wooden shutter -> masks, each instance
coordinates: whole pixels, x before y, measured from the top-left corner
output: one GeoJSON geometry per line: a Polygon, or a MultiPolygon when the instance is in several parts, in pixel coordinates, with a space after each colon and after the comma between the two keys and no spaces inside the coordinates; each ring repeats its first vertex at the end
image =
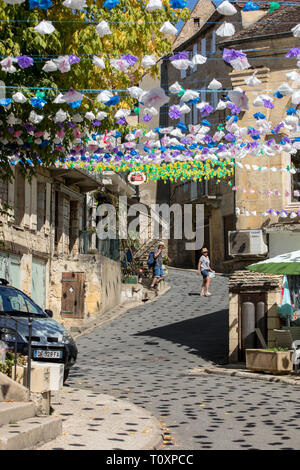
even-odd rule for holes
{"type": "Polygon", "coordinates": [[[25,208],[23,222],[24,226],[29,228],[30,224],[31,206],[31,187],[30,183],[26,180],[25,181],[25,208]]]}
{"type": "Polygon", "coordinates": [[[45,217],[45,234],[49,234],[50,232],[50,220],[51,202],[51,183],[46,183],[46,199],[45,212],[46,210],[45,217]]]}
{"type": "Polygon", "coordinates": [[[84,293],[85,273],[79,272],[62,272],[62,289],[61,312],[61,316],[67,318],[84,318],[84,293]]]}
{"type": "Polygon", "coordinates": [[[12,208],[9,211],[13,218],[14,214],[15,196],[15,169],[14,167],[12,168],[13,174],[13,178],[12,182],[9,182],[8,185],[8,202],[7,200],[8,205],[12,208]]]}
{"type": "Polygon", "coordinates": [[[30,225],[30,229],[32,230],[36,230],[37,228],[37,178],[33,176],[31,184],[31,208],[30,225]]]}

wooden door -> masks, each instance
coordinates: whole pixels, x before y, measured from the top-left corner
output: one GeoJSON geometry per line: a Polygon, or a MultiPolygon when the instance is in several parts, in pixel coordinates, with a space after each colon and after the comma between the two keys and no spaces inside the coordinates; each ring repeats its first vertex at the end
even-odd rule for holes
{"type": "Polygon", "coordinates": [[[61,313],[62,317],[71,318],[84,318],[84,293],[85,277],[85,273],[79,272],[63,272],[62,275],[62,292],[61,309],[61,313]]]}

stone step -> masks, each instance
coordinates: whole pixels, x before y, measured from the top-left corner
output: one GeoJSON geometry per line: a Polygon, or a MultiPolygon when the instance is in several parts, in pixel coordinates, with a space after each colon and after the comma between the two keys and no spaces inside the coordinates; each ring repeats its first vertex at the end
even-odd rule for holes
{"type": "Polygon", "coordinates": [[[31,449],[37,445],[47,442],[62,434],[62,421],[60,418],[56,418],[49,416],[41,416],[39,417],[33,417],[25,419],[14,424],[7,424],[0,427],[0,450],[22,450],[31,449]]]}
{"type": "Polygon", "coordinates": [[[35,406],[33,402],[0,402],[0,426],[19,421],[29,418],[35,417],[35,406]]]}

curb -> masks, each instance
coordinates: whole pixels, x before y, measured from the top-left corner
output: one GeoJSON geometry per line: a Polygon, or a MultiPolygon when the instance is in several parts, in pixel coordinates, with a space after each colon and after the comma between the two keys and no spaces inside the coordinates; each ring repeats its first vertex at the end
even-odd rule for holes
{"type": "MultiPolygon", "coordinates": [[[[95,324],[89,328],[85,329],[85,330],[78,334],[74,334],[72,335],[74,339],[75,340],[80,337],[93,331],[96,329],[109,323],[115,319],[120,317],[122,315],[128,311],[141,305],[142,305],[142,302],[136,301],[131,304],[129,303],[124,306],[120,305],[115,307],[113,310],[117,310],[117,311],[116,315],[115,315],[96,324],[95,324]]],[[[148,303],[151,303],[156,301],[163,295],[168,292],[171,288],[171,286],[166,283],[165,282],[166,287],[162,292],[158,294],[158,296],[153,299],[149,299],[148,303]]]]}
{"type": "Polygon", "coordinates": [[[300,386],[300,376],[298,381],[291,378],[280,376],[276,376],[268,374],[261,374],[249,371],[245,372],[240,370],[230,370],[222,368],[207,368],[199,368],[193,369],[186,375],[191,376],[216,375],[219,375],[237,377],[249,379],[260,380],[275,383],[279,383],[291,385],[296,386],[300,386]]]}

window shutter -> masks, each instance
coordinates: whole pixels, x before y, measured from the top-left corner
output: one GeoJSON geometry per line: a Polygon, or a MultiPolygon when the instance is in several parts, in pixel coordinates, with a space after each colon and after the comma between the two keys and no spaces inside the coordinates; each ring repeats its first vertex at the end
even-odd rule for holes
{"type": "Polygon", "coordinates": [[[13,176],[12,182],[9,182],[8,185],[8,198],[7,202],[10,207],[9,212],[10,213],[12,217],[14,217],[14,213],[15,195],[15,169],[14,167],[12,168],[13,176]]]}
{"type": "Polygon", "coordinates": [[[31,209],[30,226],[31,230],[36,230],[37,228],[37,178],[33,176],[31,183],[31,209]]]}
{"type": "Polygon", "coordinates": [[[194,126],[196,124],[198,124],[198,110],[195,104],[193,106],[193,122],[194,126]]]}
{"type": "Polygon", "coordinates": [[[25,181],[25,206],[24,217],[23,222],[24,220],[24,226],[29,228],[30,227],[31,207],[31,187],[30,183],[26,180],[25,181]]]}
{"type": "MultiPolygon", "coordinates": [[[[197,53],[197,43],[193,45],[193,58],[197,53]]],[[[197,66],[195,65],[192,70],[193,73],[196,72],[197,68],[197,66]]]]}
{"type": "Polygon", "coordinates": [[[211,54],[214,54],[216,51],[216,34],[215,29],[212,33],[211,44],[211,54]]]}
{"type": "Polygon", "coordinates": [[[45,224],[45,234],[49,234],[50,232],[50,220],[51,202],[51,183],[46,183],[46,205],[45,224]]]}
{"type": "Polygon", "coordinates": [[[206,37],[205,37],[201,39],[201,55],[206,56],[206,37]]]}

